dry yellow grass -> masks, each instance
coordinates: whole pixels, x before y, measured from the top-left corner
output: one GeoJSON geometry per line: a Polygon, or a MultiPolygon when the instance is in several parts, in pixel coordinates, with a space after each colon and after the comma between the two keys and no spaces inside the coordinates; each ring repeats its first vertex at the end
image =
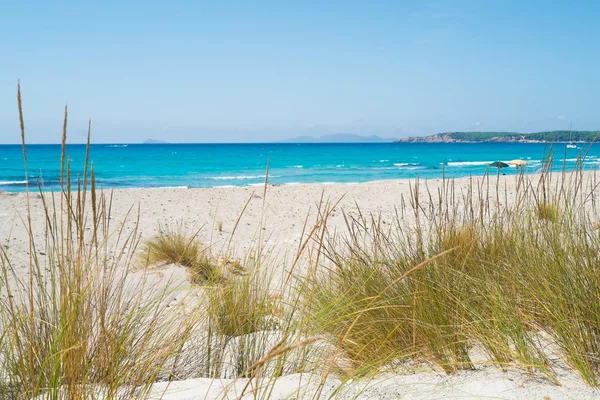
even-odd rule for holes
{"type": "Polygon", "coordinates": [[[188,233],[183,224],[178,224],[174,227],[159,227],[159,233],[155,236],[145,241],[142,250],[142,259],[146,265],[159,264],[177,264],[187,268],[192,283],[199,284],[206,282],[212,282],[220,279],[221,267],[217,261],[208,254],[208,249],[199,242],[195,233],[192,234],[188,233]]]}

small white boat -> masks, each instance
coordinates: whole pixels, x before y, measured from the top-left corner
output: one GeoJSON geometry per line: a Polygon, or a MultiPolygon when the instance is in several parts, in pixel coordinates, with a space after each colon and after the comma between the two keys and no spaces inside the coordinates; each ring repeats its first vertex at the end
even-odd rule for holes
{"type": "Polygon", "coordinates": [[[573,143],[569,143],[565,146],[568,148],[572,149],[576,149],[578,147],[573,143]]]}

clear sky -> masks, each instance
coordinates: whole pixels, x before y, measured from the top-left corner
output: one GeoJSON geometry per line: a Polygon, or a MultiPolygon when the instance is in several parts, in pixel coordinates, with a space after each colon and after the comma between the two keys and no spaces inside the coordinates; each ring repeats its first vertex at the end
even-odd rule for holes
{"type": "Polygon", "coordinates": [[[0,143],[19,142],[16,96],[17,79],[21,79],[27,131],[31,143],[59,142],[64,103],[69,103],[71,141],[82,142],[88,117],[92,119],[93,142],[137,142],[152,138],[176,142],[229,142],[270,141],[301,135],[321,135],[341,132],[396,137],[462,130],[532,131],[566,129],[600,129],[600,1],[554,0],[342,1],[283,0],[273,1],[3,1],[0,7],[0,143]]]}

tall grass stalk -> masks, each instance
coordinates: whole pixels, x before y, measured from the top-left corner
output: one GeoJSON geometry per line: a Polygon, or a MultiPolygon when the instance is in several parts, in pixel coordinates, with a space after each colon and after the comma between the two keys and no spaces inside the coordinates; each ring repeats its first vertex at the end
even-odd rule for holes
{"type": "MultiPolygon", "coordinates": [[[[0,306],[0,321],[3,333],[0,359],[4,372],[0,384],[5,398],[71,399],[96,398],[112,399],[143,396],[153,382],[167,374],[168,361],[173,359],[190,332],[194,322],[182,313],[165,310],[161,303],[167,291],[157,289],[144,280],[130,279],[129,275],[139,236],[137,226],[126,232],[123,222],[114,227],[111,223],[112,197],[96,191],[94,171],[88,174],[90,148],[89,131],[83,173],[73,182],[70,162],[66,154],[67,109],[65,108],[61,161],[60,193],[39,192],[44,218],[45,232],[41,240],[36,236],[30,202],[29,186],[26,193],[27,203],[26,225],[29,245],[28,268],[24,271],[4,247],[0,248],[0,263],[3,285],[0,306]],[[88,185],[91,185],[91,199],[87,199],[88,185]]],[[[18,100],[25,171],[27,179],[27,152],[21,94],[19,85],[18,100]]]]}

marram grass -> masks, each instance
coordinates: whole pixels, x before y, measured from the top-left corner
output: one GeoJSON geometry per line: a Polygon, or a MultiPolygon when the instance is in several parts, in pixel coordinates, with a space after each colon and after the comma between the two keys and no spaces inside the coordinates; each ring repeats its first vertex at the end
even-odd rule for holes
{"type": "MultiPolygon", "coordinates": [[[[0,389],[4,399],[73,399],[96,398],[110,399],[142,397],[152,383],[168,372],[169,363],[181,348],[195,322],[189,315],[164,309],[161,304],[167,293],[141,281],[132,284],[128,272],[138,244],[137,227],[125,233],[123,225],[111,226],[111,197],[96,192],[93,169],[88,173],[87,155],[83,174],[73,181],[70,162],[64,153],[66,137],[66,111],[63,137],[62,189],[57,193],[39,192],[45,219],[37,222],[45,224],[45,236],[40,239],[34,233],[32,212],[28,202],[28,210],[25,216],[29,245],[29,261],[27,270],[19,269],[4,247],[0,247],[0,268],[3,287],[0,302],[0,324],[3,328],[0,346],[0,361],[2,368],[0,389]]],[[[19,111],[23,141],[23,153],[26,154],[25,131],[19,90],[19,111]]],[[[25,193],[28,200],[32,194],[25,193]]]]}
{"type": "Polygon", "coordinates": [[[329,338],[337,350],[336,368],[346,373],[402,366],[407,361],[437,365],[447,372],[476,368],[472,355],[483,352],[489,362],[501,368],[522,368],[554,379],[553,363],[546,349],[555,347],[563,361],[578,371],[587,383],[597,386],[600,367],[600,239],[595,228],[595,175],[588,173],[586,180],[578,170],[553,183],[556,176],[549,173],[542,175],[536,186],[521,175],[517,194],[499,205],[488,193],[472,186],[463,198],[451,197],[442,190],[436,197],[427,190],[425,197],[416,190],[409,202],[418,216],[412,226],[400,219],[382,226],[378,219],[364,219],[349,221],[349,235],[330,240],[325,250],[334,265],[307,282],[305,307],[314,331],[329,338]],[[407,275],[415,264],[426,262],[424,267],[407,275]],[[537,204],[543,198],[543,207],[537,204]]]}
{"type": "Polygon", "coordinates": [[[197,238],[197,233],[190,234],[181,222],[173,227],[165,226],[159,226],[159,233],[153,237],[148,239],[143,243],[141,259],[146,265],[157,264],[175,264],[180,265],[186,268],[192,283],[200,284],[219,280],[224,266],[220,265],[216,259],[209,254],[209,249],[201,244],[197,238]]]}

